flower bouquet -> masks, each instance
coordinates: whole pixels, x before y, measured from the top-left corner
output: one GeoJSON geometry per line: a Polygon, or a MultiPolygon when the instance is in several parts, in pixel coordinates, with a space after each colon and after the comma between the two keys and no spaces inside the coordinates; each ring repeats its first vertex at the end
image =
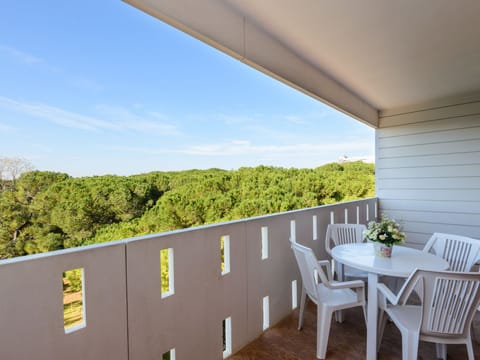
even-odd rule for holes
{"type": "Polygon", "coordinates": [[[375,242],[376,255],[384,257],[391,257],[392,245],[404,242],[405,234],[401,230],[399,224],[395,220],[391,219],[384,215],[382,215],[379,222],[370,222],[363,234],[366,239],[375,242]]]}

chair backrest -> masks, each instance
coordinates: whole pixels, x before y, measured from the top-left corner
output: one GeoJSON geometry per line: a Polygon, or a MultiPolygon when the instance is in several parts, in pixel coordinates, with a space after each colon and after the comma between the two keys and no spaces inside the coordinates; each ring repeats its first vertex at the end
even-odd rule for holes
{"type": "Polygon", "coordinates": [[[334,246],[350,243],[358,243],[363,242],[364,238],[363,233],[365,229],[366,231],[366,226],[362,224],[329,224],[327,228],[326,234],[325,245],[327,253],[331,255],[331,242],[333,241],[334,246]]]}
{"type": "Polygon", "coordinates": [[[401,302],[405,304],[406,300],[404,295],[408,296],[416,285],[420,282],[422,286],[422,319],[420,331],[422,335],[436,337],[464,337],[468,335],[470,330],[470,326],[480,301],[480,273],[452,272],[449,271],[441,272],[421,270],[416,270],[409,278],[401,291],[401,302]]]}
{"type": "Polygon", "coordinates": [[[477,261],[480,255],[480,240],[473,239],[468,237],[456,235],[440,233],[434,233],[425,246],[423,251],[431,253],[441,257],[447,261],[450,265],[449,271],[457,271],[466,272],[470,271],[475,262],[477,261]]]}
{"type": "Polygon", "coordinates": [[[291,246],[293,251],[301,274],[303,285],[308,296],[318,302],[317,291],[317,287],[319,283],[319,280],[324,283],[328,283],[328,279],[318,263],[318,261],[312,249],[292,241],[291,242],[291,246]]]}

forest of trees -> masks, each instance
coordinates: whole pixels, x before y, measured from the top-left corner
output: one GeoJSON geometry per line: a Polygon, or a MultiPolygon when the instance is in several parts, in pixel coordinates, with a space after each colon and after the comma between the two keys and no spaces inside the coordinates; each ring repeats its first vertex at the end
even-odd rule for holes
{"type": "Polygon", "coordinates": [[[311,169],[282,168],[261,166],[230,171],[217,169],[170,172],[155,172],[131,176],[115,176],[111,175],[75,178],[63,173],[25,170],[18,178],[0,179],[0,259],[126,238],[141,235],[273,213],[374,196],[374,165],[361,162],[341,163],[334,163],[311,169]]]}

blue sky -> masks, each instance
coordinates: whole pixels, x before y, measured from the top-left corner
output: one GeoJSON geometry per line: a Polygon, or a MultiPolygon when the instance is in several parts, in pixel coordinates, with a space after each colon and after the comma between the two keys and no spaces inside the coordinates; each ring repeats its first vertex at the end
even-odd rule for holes
{"type": "Polygon", "coordinates": [[[341,156],[374,158],[374,130],[245,65],[118,0],[50,1],[17,1],[2,2],[0,15],[0,157],[22,157],[31,161],[36,169],[66,172],[73,176],[112,174],[126,175],[158,170],[165,171],[212,167],[234,169],[243,166],[269,165],[287,167],[316,167],[336,160],[341,156]]]}

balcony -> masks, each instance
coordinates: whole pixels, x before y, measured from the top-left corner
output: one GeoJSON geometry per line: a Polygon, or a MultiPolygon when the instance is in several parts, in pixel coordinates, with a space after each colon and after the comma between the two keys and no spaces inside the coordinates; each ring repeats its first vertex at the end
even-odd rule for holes
{"type": "MultiPolygon", "coordinates": [[[[279,351],[290,348],[292,333],[302,349],[298,358],[314,350],[314,312],[311,308],[306,328],[301,334],[295,330],[295,316],[301,288],[301,281],[289,243],[290,236],[315,249],[319,258],[326,258],[323,240],[327,224],[331,222],[366,222],[376,217],[377,199],[373,198],[236,221],[118,241],[114,242],[7,260],[0,262],[0,282],[2,289],[0,300],[0,345],[3,359],[139,359],[160,359],[171,350],[177,359],[220,359],[235,353],[259,337],[255,342],[233,358],[249,358],[249,352],[267,339],[273,339],[271,350],[279,343],[279,351]],[[66,270],[83,269],[83,324],[69,329],[64,328],[62,275],[66,270]],[[169,254],[168,291],[161,291],[161,250],[169,254]],[[279,340],[275,334],[285,330],[287,335],[279,340]]],[[[333,332],[352,334],[352,324],[362,323],[356,320],[336,326],[333,332]]],[[[365,329],[361,327],[355,347],[363,350],[365,329]]],[[[349,322],[358,317],[355,313],[349,322]]]]}
{"type": "MultiPolygon", "coordinates": [[[[422,7],[413,2],[324,2],[280,3],[272,1],[234,1],[206,0],[194,3],[186,0],[169,1],[125,0],[146,12],[200,39],[234,57],[376,128],[377,198],[309,209],[244,220],[5,261],[0,263],[0,318],[0,346],[2,359],[157,359],[173,349],[177,359],[220,359],[233,353],[232,359],[314,359],[314,310],[310,308],[304,331],[296,332],[296,304],[301,284],[288,242],[290,236],[315,249],[319,258],[326,258],[322,239],[329,222],[365,222],[377,216],[377,209],[405,222],[409,245],[421,248],[433,231],[448,232],[480,238],[480,140],[480,83],[477,65],[480,51],[475,38],[479,32],[478,2],[452,3],[429,0],[422,7]],[[64,330],[62,298],[62,274],[65,270],[83,268],[85,324],[74,331],[64,330]],[[161,294],[160,253],[163,249],[171,255],[170,292],[161,294]],[[223,238],[223,268],[220,246],[223,238]]],[[[358,313],[348,313],[346,322],[332,327],[329,358],[364,358],[364,330],[358,313]]],[[[400,337],[390,325],[379,357],[385,359],[401,358],[400,337]]],[[[450,346],[449,358],[465,359],[463,347],[450,346]]],[[[422,358],[433,358],[432,346],[422,343],[420,350],[422,358]]]]}

